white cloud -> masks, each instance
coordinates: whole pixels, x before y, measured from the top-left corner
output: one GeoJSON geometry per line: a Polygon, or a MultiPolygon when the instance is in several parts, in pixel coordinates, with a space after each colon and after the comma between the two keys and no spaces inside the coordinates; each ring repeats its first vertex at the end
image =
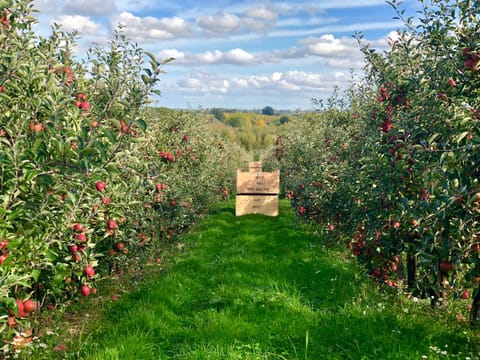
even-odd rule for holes
{"type": "Polygon", "coordinates": [[[249,31],[262,32],[273,27],[278,16],[277,12],[273,8],[265,6],[258,6],[246,9],[243,13],[237,13],[223,11],[212,15],[199,17],[196,24],[210,35],[220,35],[225,36],[232,33],[238,33],[244,31],[249,31]]]}
{"type": "Polygon", "coordinates": [[[244,12],[242,20],[243,24],[246,29],[252,30],[256,32],[263,32],[270,28],[273,28],[277,19],[278,15],[276,11],[273,8],[263,5],[248,9],[244,12]]]}
{"type": "Polygon", "coordinates": [[[277,63],[289,59],[299,59],[309,57],[314,57],[325,58],[331,66],[343,68],[358,68],[362,66],[363,55],[355,39],[347,38],[336,38],[331,34],[326,34],[319,37],[311,37],[303,39],[299,41],[300,46],[296,46],[281,50],[276,50],[263,54],[262,58],[264,62],[273,62],[277,63]]]}
{"type": "MultiPolygon", "coordinates": [[[[316,58],[325,59],[327,65],[331,67],[345,69],[360,69],[364,66],[363,56],[357,43],[354,39],[348,38],[335,38],[334,35],[328,34],[319,37],[310,37],[299,41],[300,47],[291,47],[284,50],[276,50],[268,51],[258,55],[254,55],[240,48],[238,48],[223,52],[219,50],[208,51],[197,54],[187,53],[174,49],[166,49],[158,53],[158,59],[173,57],[178,59],[172,64],[186,66],[195,66],[225,64],[242,65],[244,66],[271,63],[280,63],[286,60],[293,59],[316,58]]],[[[381,43],[386,42],[385,38],[375,42],[381,43]]]]}
{"type": "Polygon", "coordinates": [[[189,54],[173,49],[167,49],[159,52],[156,56],[160,59],[164,59],[169,57],[173,57],[177,60],[172,63],[175,65],[195,66],[219,64],[249,65],[260,62],[257,58],[244,50],[239,48],[236,48],[225,52],[218,50],[208,51],[198,54],[189,54]]]}
{"type": "Polygon", "coordinates": [[[83,16],[79,15],[61,15],[57,17],[52,21],[62,26],[62,29],[68,32],[71,32],[75,30],[82,34],[89,35],[97,35],[102,29],[101,25],[93,21],[88,17],[83,16]]]}
{"type": "Polygon", "coordinates": [[[246,90],[262,92],[262,91],[277,92],[283,90],[289,92],[304,92],[308,94],[324,91],[330,91],[334,86],[347,85],[348,79],[344,73],[340,72],[329,73],[327,74],[308,72],[296,70],[282,72],[275,72],[271,74],[259,75],[236,76],[232,77],[217,75],[209,73],[195,73],[186,78],[177,81],[178,90],[182,91],[207,94],[212,93],[235,93],[246,90]]]}
{"type": "Polygon", "coordinates": [[[197,25],[209,33],[220,34],[227,34],[233,32],[237,32],[241,30],[241,26],[242,24],[241,20],[237,15],[225,12],[221,12],[214,15],[202,17],[197,20],[197,25]]]}
{"type": "Polygon", "coordinates": [[[250,18],[258,19],[270,21],[278,19],[277,18],[277,13],[272,9],[268,7],[264,6],[259,6],[257,7],[252,8],[248,9],[245,13],[245,17],[246,16],[250,18]]]}
{"type": "MultiPolygon", "coordinates": [[[[203,65],[223,64],[252,65],[264,63],[279,63],[285,60],[292,59],[301,59],[309,57],[325,58],[330,66],[340,68],[361,68],[363,65],[363,56],[355,39],[347,38],[336,38],[331,34],[327,34],[320,37],[311,37],[298,41],[301,46],[295,47],[291,47],[284,50],[277,50],[267,51],[261,54],[254,55],[240,48],[233,49],[225,52],[218,50],[208,51],[198,54],[185,53],[174,49],[167,49],[158,53],[159,58],[175,57],[178,60],[173,64],[188,66],[194,65],[198,66],[203,65]]],[[[385,38],[375,42],[381,43],[386,42],[385,38]]]]}
{"type": "Polygon", "coordinates": [[[299,43],[306,45],[309,54],[323,56],[328,56],[337,55],[345,51],[347,47],[340,39],[336,39],[333,34],[327,34],[317,38],[308,38],[301,41],[299,43]]]}
{"type": "Polygon", "coordinates": [[[161,61],[161,60],[170,58],[174,58],[175,63],[173,64],[183,63],[185,57],[185,53],[182,52],[175,49],[166,49],[164,50],[163,50],[157,54],[157,58],[161,61]]]}
{"type": "Polygon", "coordinates": [[[112,27],[117,27],[120,23],[124,28],[125,31],[133,40],[142,42],[149,41],[173,39],[177,37],[186,36],[190,36],[193,31],[190,25],[183,19],[179,17],[165,18],[143,17],[145,18],[138,17],[128,12],[122,12],[122,13],[112,18],[111,23],[112,27]]]}
{"type": "Polygon", "coordinates": [[[230,82],[228,79],[217,77],[211,74],[207,73],[194,73],[191,77],[178,80],[176,85],[182,90],[188,92],[198,93],[199,92],[207,94],[210,93],[227,93],[230,88],[230,82]]]}
{"type": "Polygon", "coordinates": [[[229,63],[246,64],[251,64],[255,63],[255,57],[249,53],[240,48],[236,48],[224,53],[224,57],[225,61],[229,63]]]}
{"type": "Polygon", "coordinates": [[[64,0],[62,10],[63,13],[80,15],[91,16],[110,15],[116,12],[115,0],[100,0],[102,1],[94,0],[64,0]]]}

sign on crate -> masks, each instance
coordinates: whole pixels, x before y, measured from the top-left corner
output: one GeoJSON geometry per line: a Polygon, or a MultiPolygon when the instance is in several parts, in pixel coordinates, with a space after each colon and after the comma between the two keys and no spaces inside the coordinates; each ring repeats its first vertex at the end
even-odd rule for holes
{"type": "Polygon", "coordinates": [[[236,186],[237,190],[236,203],[236,215],[239,216],[249,214],[262,214],[270,216],[278,216],[278,196],[280,184],[280,174],[278,170],[273,172],[262,172],[262,162],[253,162],[249,164],[249,172],[244,172],[237,170],[236,186]]]}
{"type": "Polygon", "coordinates": [[[279,171],[271,172],[242,172],[237,169],[237,194],[279,194],[279,171]]]}
{"type": "Polygon", "coordinates": [[[240,216],[248,214],[261,214],[271,216],[278,216],[278,195],[236,195],[236,216],[240,216]]]}

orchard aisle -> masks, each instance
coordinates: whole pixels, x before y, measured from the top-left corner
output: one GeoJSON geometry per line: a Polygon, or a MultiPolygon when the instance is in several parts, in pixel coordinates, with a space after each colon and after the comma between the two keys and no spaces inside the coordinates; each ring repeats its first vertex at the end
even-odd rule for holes
{"type": "Polygon", "coordinates": [[[72,357],[86,359],[344,359],[420,359],[422,355],[437,359],[436,347],[443,349],[444,344],[449,345],[448,351],[465,354],[469,346],[457,329],[446,329],[444,333],[428,334],[428,320],[406,318],[399,308],[390,307],[390,301],[377,293],[366,280],[354,261],[340,251],[323,247],[319,236],[298,227],[287,202],[281,200],[279,217],[256,215],[235,217],[232,203],[215,211],[190,234],[183,239],[184,251],[153,281],[144,287],[124,296],[106,309],[105,319],[99,324],[98,331],[82,338],[79,350],[72,357]]]}

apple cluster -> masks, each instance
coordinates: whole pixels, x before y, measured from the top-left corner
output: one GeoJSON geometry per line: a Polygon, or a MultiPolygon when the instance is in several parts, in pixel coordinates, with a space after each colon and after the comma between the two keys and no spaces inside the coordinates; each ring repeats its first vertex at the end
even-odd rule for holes
{"type": "Polygon", "coordinates": [[[475,74],[480,68],[480,57],[478,53],[474,51],[473,51],[469,48],[464,48],[462,51],[462,56],[464,60],[464,69],[467,70],[471,71],[475,74]]]}

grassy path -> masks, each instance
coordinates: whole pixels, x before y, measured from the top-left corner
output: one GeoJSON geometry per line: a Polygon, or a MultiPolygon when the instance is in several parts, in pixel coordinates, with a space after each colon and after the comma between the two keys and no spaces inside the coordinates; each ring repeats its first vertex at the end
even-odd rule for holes
{"type": "Polygon", "coordinates": [[[458,325],[448,326],[430,315],[425,317],[420,303],[394,304],[386,297],[378,294],[366,280],[353,260],[338,251],[322,247],[318,237],[295,226],[287,202],[281,202],[280,216],[276,218],[250,215],[236,218],[232,206],[219,209],[195,229],[193,233],[184,238],[185,250],[168,266],[168,270],[149,282],[146,286],[122,297],[120,301],[111,304],[98,330],[81,339],[81,346],[74,358],[91,359],[223,359],[415,359],[476,358],[471,331],[463,331],[458,325]]]}

